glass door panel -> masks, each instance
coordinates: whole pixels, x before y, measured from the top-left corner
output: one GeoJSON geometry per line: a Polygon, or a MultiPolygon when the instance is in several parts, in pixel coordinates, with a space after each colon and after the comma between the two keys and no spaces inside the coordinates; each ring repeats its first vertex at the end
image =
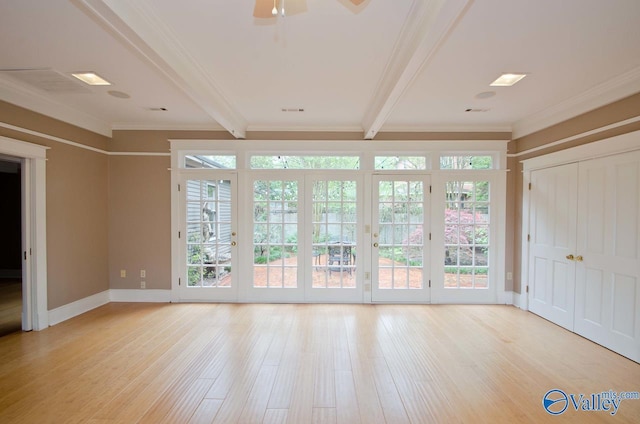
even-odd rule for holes
{"type": "Polygon", "coordinates": [[[182,300],[229,300],[236,296],[234,253],[237,239],[235,229],[235,176],[230,174],[227,178],[197,178],[185,177],[181,185],[184,189],[184,231],[182,236],[185,268],[184,276],[180,284],[180,295],[182,300]]]}
{"type": "Polygon", "coordinates": [[[362,301],[362,290],[358,283],[358,275],[356,266],[359,235],[358,226],[361,200],[358,190],[358,179],[353,177],[341,178],[322,178],[314,176],[306,178],[307,187],[311,188],[309,195],[310,213],[308,219],[311,225],[311,247],[308,259],[307,274],[310,288],[306,294],[307,300],[346,301],[362,301]]]}
{"type": "Polygon", "coordinates": [[[469,181],[458,180],[446,182],[445,227],[445,260],[444,289],[489,289],[489,261],[490,185],[489,181],[469,181]]]}
{"type": "Polygon", "coordinates": [[[429,300],[429,272],[425,268],[429,257],[428,176],[378,175],[374,177],[373,209],[372,214],[374,224],[372,230],[373,249],[372,254],[373,273],[372,278],[372,301],[406,301],[423,302],[429,300]]]}
{"type": "Polygon", "coordinates": [[[273,180],[262,179],[253,181],[253,288],[297,288],[299,283],[298,268],[298,181],[292,180],[273,180]]]}

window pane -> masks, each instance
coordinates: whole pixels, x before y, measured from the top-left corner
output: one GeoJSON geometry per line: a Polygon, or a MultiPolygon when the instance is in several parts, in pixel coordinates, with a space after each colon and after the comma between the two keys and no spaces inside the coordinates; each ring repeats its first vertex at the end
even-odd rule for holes
{"type": "Polygon", "coordinates": [[[254,250],[253,287],[268,288],[297,287],[297,280],[298,199],[298,181],[268,180],[256,180],[253,187],[254,197],[254,217],[253,228],[254,250]]]}
{"type": "Polygon", "coordinates": [[[448,181],[445,186],[446,191],[445,214],[445,256],[444,261],[445,269],[444,288],[488,288],[488,258],[490,246],[489,186],[488,181],[448,181]]]}
{"type": "Polygon", "coordinates": [[[440,157],[440,169],[467,170],[493,169],[493,160],[492,156],[456,155],[444,155],[440,157]]]}
{"type": "Polygon", "coordinates": [[[423,170],[427,169],[427,162],[425,156],[375,156],[375,170],[423,170]]]}
{"type": "Polygon", "coordinates": [[[257,155],[251,157],[250,163],[251,169],[342,169],[355,170],[359,169],[360,160],[359,156],[303,156],[257,155]]]}
{"type": "Polygon", "coordinates": [[[184,168],[196,168],[219,169],[236,169],[236,155],[187,155],[185,157],[184,168]]]}

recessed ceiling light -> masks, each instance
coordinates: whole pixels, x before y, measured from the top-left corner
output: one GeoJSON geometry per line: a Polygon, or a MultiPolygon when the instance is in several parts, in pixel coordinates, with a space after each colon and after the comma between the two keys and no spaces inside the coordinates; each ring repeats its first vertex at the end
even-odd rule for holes
{"type": "Polygon", "coordinates": [[[512,86],[518,82],[522,79],[528,75],[526,74],[518,73],[504,73],[492,83],[491,82],[490,86],[512,86]]]}
{"type": "Polygon", "coordinates": [[[106,80],[93,72],[81,72],[79,73],[72,73],[71,75],[89,85],[100,86],[111,85],[111,83],[106,80]]]}

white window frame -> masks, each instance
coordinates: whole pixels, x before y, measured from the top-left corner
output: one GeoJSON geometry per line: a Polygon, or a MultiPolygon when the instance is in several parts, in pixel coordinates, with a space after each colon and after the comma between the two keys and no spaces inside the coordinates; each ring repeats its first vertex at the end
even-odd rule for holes
{"type": "MultiPolygon", "coordinates": [[[[169,140],[171,144],[172,166],[172,251],[173,279],[177,282],[180,257],[177,253],[176,235],[180,224],[177,220],[179,204],[175,188],[181,174],[187,170],[183,167],[185,155],[235,155],[238,188],[241,193],[250,180],[251,173],[268,172],[286,173],[288,170],[254,170],[250,168],[251,155],[360,155],[360,170],[338,170],[360,176],[362,183],[362,246],[370,252],[372,242],[371,227],[371,186],[373,174],[427,174],[431,176],[432,193],[437,194],[447,179],[457,173],[464,178],[472,178],[475,173],[492,182],[492,206],[491,239],[492,251],[490,267],[491,295],[481,299],[453,298],[432,293],[431,303],[463,302],[468,303],[504,303],[505,295],[504,251],[505,247],[506,171],[506,148],[508,140],[469,141],[464,140],[448,141],[394,141],[368,140],[364,141],[342,140],[310,141],[298,140],[169,140]],[[440,156],[444,154],[451,155],[491,155],[493,159],[493,169],[481,170],[439,170],[440,156]],[[427,160],[427,170],[374,170],[374,156],[394,156],[425,156],[427,160]]],[[[434,197],[431,201],[432,233],[431,265],[432,288],[438,284],[437,276],[444,273],[444,250],[432,248],[444,242],[444,213],[443,202],[434,197]]],[[[362,253],[358,260],[358,272],[364,273],[360,284],[364,287],[362,303],[371,303],[371,281],[363,277],[371,274],[371,255],[362,253]]],[[[250,221],[248,196],[239,195],[239,225],[246,227],[250,221]]],[[[238,234],[239,245],[252,245],[252,232],[245,230],[238,234]]],[[[250,281],[247,268],[240,265],[238,281],[250,281]]],[[[245,296],[241,286],[238,301],[256,301],[245,296]]],[[[177,301],[172,293],[172,300],[177,301]]]]}

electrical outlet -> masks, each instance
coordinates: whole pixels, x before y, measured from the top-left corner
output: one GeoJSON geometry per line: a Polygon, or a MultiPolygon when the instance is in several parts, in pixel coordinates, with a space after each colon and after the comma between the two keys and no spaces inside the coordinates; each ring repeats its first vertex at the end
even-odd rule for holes
{"type": "Polygon", "coordinates": [[[146,270],[142,269],[141,271],[140,269],[140,277],[142,278],[146,278],[146,270]]]}
{"type": "Polygon", "coordinates": [[[120,277],[122,278],[126,278],[126,270],[122,269],[121,271],[120,269],[120,277]]]}
{"type": "Polygon", "coordinates": [[[141,281],[140,286],[141,289],[146,289],[146,283],[145,281],[141,281]]]}
{"type": "Polygon", "coordinates": [[[513,273],[511,272],[507,272],[506,277],[507,280],[509,281],[513,280],[513,273]]]}

